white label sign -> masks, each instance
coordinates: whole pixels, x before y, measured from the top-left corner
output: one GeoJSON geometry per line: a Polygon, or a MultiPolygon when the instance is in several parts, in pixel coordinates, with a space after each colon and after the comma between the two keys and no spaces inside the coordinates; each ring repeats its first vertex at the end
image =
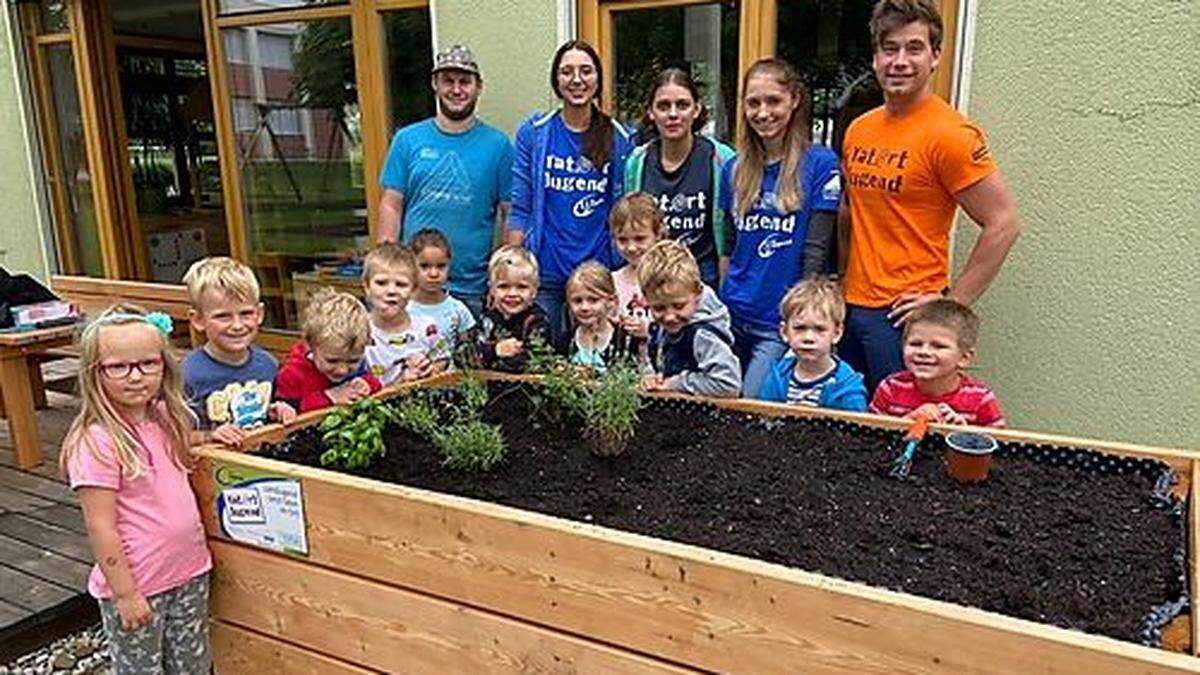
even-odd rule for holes
{"type": "Polygon", "coordinates": [[[222,487],[217,499],[217,512],[223,533],[233,540],[280,552],[303,555],[308,554],[301,485],[298,479],[279,477],[255,477],[222,487]]]}

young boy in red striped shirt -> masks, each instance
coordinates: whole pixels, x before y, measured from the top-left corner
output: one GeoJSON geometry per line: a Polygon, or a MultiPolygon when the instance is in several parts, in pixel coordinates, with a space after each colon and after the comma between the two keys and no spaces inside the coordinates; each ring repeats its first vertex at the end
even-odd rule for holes
{"type": "Polygon", "coordinates": [[[906,370],[887,377],[877,388],[868,410],[873,413],[907,417],[926,416],[933,422],[982,426],[1003,427],[1006,423],[995,394],[987,384],[962,373],[974,357],[980,322],[978,316],[968,307],[951,299],[940,299],[927,304],[912,313],[905,327],[902,350],[906,370]]]}

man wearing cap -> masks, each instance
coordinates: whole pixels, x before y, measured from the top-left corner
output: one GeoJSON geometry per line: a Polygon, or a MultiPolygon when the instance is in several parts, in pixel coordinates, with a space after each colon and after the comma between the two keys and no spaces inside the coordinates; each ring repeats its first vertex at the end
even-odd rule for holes
{"type": "Polygon", "coordinates": [[[393,138],[380,179],[383,192],[379,212],[378,241],[406,241],[423,228],[436,228],[449,239],[452,251],[448,289],[479,317],[485,292],[487,264],[497,226],[503,227],[510,203],[512,146],[505,134],[475,117],[476,107],[483,86],[479,68],[471,51],[463,45],[454,45],[437,53],[431,80],[437,103],[437,115],[399,130],[393,138]]]}

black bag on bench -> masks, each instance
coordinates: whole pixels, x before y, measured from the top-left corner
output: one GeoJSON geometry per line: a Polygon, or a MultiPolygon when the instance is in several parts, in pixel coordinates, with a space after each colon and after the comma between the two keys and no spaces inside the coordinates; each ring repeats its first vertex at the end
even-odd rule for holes
{"type": "Polygon", "coordinates": [[[59,300],[53,293],[38,281],[27,274],[12,275],[4,268],[0,266],[0,329],[13,327],[15,322],[11,310],[15,307],[43,302],[59,300]]]}

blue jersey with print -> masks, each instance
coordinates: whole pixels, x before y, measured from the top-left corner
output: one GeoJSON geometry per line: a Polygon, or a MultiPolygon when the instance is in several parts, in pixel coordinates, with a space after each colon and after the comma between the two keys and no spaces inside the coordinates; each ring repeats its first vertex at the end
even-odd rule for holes
{"type": "Polygon", "coordinates": [[[199,428],[207,429],[229,423],[245,428],[267,423],[269,406],[272,400],[273,386],[278,370],[277,362],[271,354],[256,346],[251,346],[249,356],[245,363],[236,366],[217,361],[202,347],[187,354],[182,363],[185,393],[199,420],[199,428]]]}
{"type": "Polygon", "coordinates": [[[432,118],[401,129],[394,137],[380,179],[380,186],[404,195],[403,240],[408,242],[418,230],[431,227],[442,231],[450,241],[452,253],[448,286],[454,293],[481,294],[485,291],[486,269],[492,246],[497,204],[511,200],[513,146],[502,132],[480,121],[464,132],[451,134],[441,130],[432,118]]]}
{"type": "Polygon", "coordinates": [[[611,205],[607,202],[611,162],[597,170],[583,154],[583,134],[568,129],[559,115],[550,122],[549,141],[545,163],[542,169],[542,186],[546,192],[546,227],[540,248],[536,253],[539,262],[541,278],[562,285],[579,263],[594,259],[610,267],[613,263],[607,219],[611,205]]]}
{"type": "Polygon", "coordinates": [[[734,322],[769,331],[777,330],[780,321],[778,305],[789,288],[803,276],[803,250],[810,218],[815,211],[837,211],[841,188],[838,159],[831,150],[823,146],[811,146],[802,160],[799,181],[802,202],[799,210],[783,213],[776,207],[776,186],[781,167],[777,161],[765,168],[759,197],[743,217],[733,211],[735,161],[728,162],[722,171],[723,188],[720,205],[735,228],[735,240],[727,276],[721,288],[721,300],[728,306],[734,322]]]}

